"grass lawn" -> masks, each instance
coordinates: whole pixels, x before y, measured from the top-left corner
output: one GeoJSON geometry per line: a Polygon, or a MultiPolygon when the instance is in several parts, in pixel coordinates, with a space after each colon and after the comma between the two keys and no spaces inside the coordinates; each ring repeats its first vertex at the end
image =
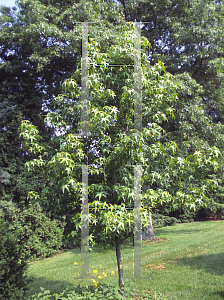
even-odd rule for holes
{"type": "MultiPolygon", "coordinates": [[[[136,293],[135,299],[145,299],[142,293],[143,291],[153,289],[161,292],[167,296],[167,299],[180,300],[184,299],[213,300],[224,299],[224,221],[207,221],[201,222],[187,223],[156,229],[154,231],[158,241],[154,242],[143,242],[142,251],[142,277],[151,277],[151,279],[145,279],[133,280],[136,293]]],[[[81,257],[80,248],[63,252],[53,257],[29,263],[29,267],[25,274],[36,277],[34,282],[29,285],[30,290],[27,296],[40,292],[40,287],[50,290],[52,294],[61,292],[67,288],[70,292],[79,284],[84,287],[95,283],[90,279],[74,279],[71,277],[78,277],[81,273],[81,257]]],[[[95,247],[93,251],[89,255],[90,274],[91,278],[95,276],[95,281],[105,283],[116,281],[118,286],[118,278],[115,248],[110,248],[102,249],[95,247]],[[102,279],[97,278],[100,274],[102,279]],[[107,276],[101,274],[104,272],[107,276]]],[[[129,278],[133,276],[133,249],[131,239],[121,246],[122,254],[122,263],[124,271],[124,278],[129,278]]],[[[128,280],[124,282],[128,285],[128,280]]]]}

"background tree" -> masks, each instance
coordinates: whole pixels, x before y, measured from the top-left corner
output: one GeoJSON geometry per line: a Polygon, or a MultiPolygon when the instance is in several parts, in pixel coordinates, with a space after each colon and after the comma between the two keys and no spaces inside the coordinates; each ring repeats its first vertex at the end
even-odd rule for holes
{"type": "Polygon", "coordinates": [[[143,194],[141,207],[144,227],[148,225],[147,221],[150,209],[167,203],[195,208],[195,203],[203,204],[206,188],[215,184],[213,180],[207,179],[204,166],[209,170],[217,167],[216,158],[219,154],[217,147],[210,147],[208,151],[201,152],[197,151],[185,158],[175,155],[178,149],[175,142],[161,142],[164,131],[160,124],[174,113],[171,104],[177,99],[176,84],[172,75],[166,71],[163,63],[159,61],[154,67],[147,62],[145,51],[150,45],[146,38],[142,38],[142,117],[143,131],[137,136],[133,135],[134,131],[133,114],[133,91],[134,83],[133,68],[123,66],[111,67],[121,61],[123,65],[134,65],[133,53],[135,32],[132,24],[127,23],[117,41],[104,54],[100,50],[100,46],[96,41],[90,40],[89,49],[89,89],[90,97],[89,130],[97,140],[98,157],[88,156],[84,149],[89,147],[89,136],[82,139],[78,136],[81,122],[75,127],[67,129],[71,118],[79,119],[79,111],[82,105],[81,100],[81,92],[77,85],[83,72],[79,65],[71,78],[63,82],[64,92],[53,100],[59,111],[46,114],[46,120],[51,123],[54,129],[60,128],[64,132],[59,136],[46,143],[35,126],[27,120],[23,121],[20,127],[20,135],[23,139],[24,149],[36,157],[25,165],[30,169],[43,170],[46,176],[51,178],[63,193],[77,194],[80,200],[76,204],[79,211],[73,219],[76,229],[71,235],[75,238],[80,235],[81,223],[81,192],[80,167],[75,164],[88,164],[89,170],[89,200],[90,242],[106,245],[116,245],[119,280],[120,287],[124,287],[123,274],[120,253],[120,245],[126,238],[133,236],[134,224],[134,194],[133,190],[134,182],[134,170],[131,165],[144,165],[146,170],[142,173],[143,184],[157,185],[157,189],[149,189],[143,194]],[[183,180],[191,177],[193,181],[188,183],[187,190],[183,187],[183,180]],[[93,175],[96,183],[90,183],[93,175]],[[151,126],[147,125],[152,120],[151,126]],[[93,164],[100,166],[98,169],[93,164]]]}
{"type": "MultiPolygon", "coordinates": [[[[224,25],[223,14],[224,5],[222,1],[213,1],[209,0],[197,1],[168,0],[154,1],[150,1],[141,0],[134,3],[130,1],[119,1],[119,7],[122,7],[126,21],[134,21],[143,22],[141,33],[143,36],[147,37],[152,46],[148,52],[148,58],[152,66],[160,59],[167,66],[167,71],[174,75],[176,80],[179,84],[178,95],[178,99],[173,105],[175,118],[169,117],[161,126],[167,131],[163,141],[170,141],[175,140],[179,148],[179,155],[184,156],[192,153],[196,150],[200,151],[215,144],[223,153],[223,75],[223,59],[224,55],[223,48],[223,29],[224,25]]],[[[212,211],[224,212],[223,207],[223,196],[221,196],[223,185],[223,172],[208,173],[209,178],[216,178],[220,184],[213,190],[207,190],[208,202],[208,210],[200,208],[197,209],[198,214],[192,214],[193,217],[208,216],[211,211],[209,207],[212,202],[212,211]]],[[[170,216],[180,217],[181,210],[179,210],[175,213],[171,212],[170,216]]],[[[220,156],[219,164],[223,166],[223,155],[220,156]]],[[[163,208],[163,213],[171,211],[163,208]]]]}
{"type": "MultiPolygon", "coordinates": [[[[29,202],[29,193],[33,191],[39,193],[44,192],[39,200],[41,205],[47,212],[50,217],[54,219],[59,207],[52,207],[52,197],[58,198],[57,192],[52,194],[49,190],[57,190],[52,187],[52,181],[45,178],[43,173],[33,171],[28,174],[23,165],[31,159],[30,154],[22,150],[17,130],[22,120],[30,120],[37,128],[46,142],[52,139],[53,132],[50,126],[44,122],[44,114],[46,110],[56,111],[52,99],[60,93],[62,82],[73,74],[81,55],[81,25],[75,22],[106,20],[104,28],[99,30],[96,25],[90,24],[90,34],[106,46],[113,42],[114,30],[121,23],[125,23],[119,10],[109,10],[108,6],[113,7],[114,3],[89,1],[87,6],[85,1],[34,1],[27,0],[23,1],[17,1],[18,11],[14,8],[1,6],[0,26],[1,30],[0,45],[0,56],[1,60],[0,71],[1,88],[0,99],[0,166],[11,174],[11,185],[7,187],[1,196],[1,200],[12,200],[21,206],[27,206],[29,202]]],[[[68,196],[64,200],[64,214],[75,213],[68,196]]]]}
{"type": "MultiPolygon", "coordinates": [[[[152,67],[160,59],[179,83],[178,98],[176,102],[172,104],[174,111],[175,118],[169,117],[160,125],[167,131],[160,143],[176,140],[179,150],[179,156],[185,157],[185,153],[191,154],[196,149],[203,152],[204,144],[208,151],[210,146],[216,145],[223,152],[223,122],[222,118],[223,88],[223,2],[206,0],[200,1],[138,1],[88,1],[88,6],[86,1],[36,1],[24,0],[18,2],[19,12],[1,6],[0,27],[1,25],[0,48],[1,65],[0,70],[1,90],[0,97],[0,166],[11,175],[11,186],[4,186],[5,190],[0,199],[11,200],[25,206],[29,203],[28,193],[32,191],[42,195],[39,199],[41,206],[46,210],[51,218],[55,218],[60,210],[60,206],[52,207],[52,203],[60,198],[60,203],[64,202],[63,208],[66,215],[75,214],[76,208],[72,203],[73,194],[61,195],[56,183],[39,171],[27,173],[24,163],[32,159],[30,154],[21,149],[21,141],[18,136],[17,130],[22,120],[29,120],[35,125],[46,142],[57,136],[48,124],[44,122],[44,114],[48,111],[58,111],[53,102],[54,97],[62,92],[62,82],[71,76],[76,68],[81,56],[81,26],[77,25],[76,21],[97,21],[105,26],[89,24],[90,35],[100,44],[103,52],[115,43],[115,37],[120,34],[122,28],[126,21],[136,21],[150,22],[142,26],[141,34],[149,39],[151,46],[148,50],[148,58],[152,67]]],[[[223,202],[223,173],[212,170],[206,175],[219,181],[219,186],[213,190],[206,190],[208,209],[197,207],[198,216],[202,214],[206,217],[211,210],[221,214],[223,202]]],[[[161,206],[158,210],[153,208],[154,212],[160,212],[180,217],[184,210],[177,206],[175,213],[169,204],[161,206]]],[[[71,118],[71,128],[77,126],[76,121],[71,118]]],[[[219,164],[223,166],[223,158],[221,154],[219,164]]],[[[157,187],[155,182],[151,188],[156,191],[157,187]]],[[[80,77],[77,84],[81,85],[80,77]]],[[[71,218],[67,218],[68,223],[71,218]]]]}

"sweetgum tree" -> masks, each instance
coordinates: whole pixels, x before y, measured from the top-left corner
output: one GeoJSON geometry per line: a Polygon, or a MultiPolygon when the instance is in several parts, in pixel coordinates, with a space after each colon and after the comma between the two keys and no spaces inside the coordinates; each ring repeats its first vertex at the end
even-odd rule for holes
{"type": "MultiPolygon", "coordinates": [[[[52,219],[56,217],[57,212],[54,211],[52,197],[58,198],[55,187],[55,194],[48,195],[48,188],[52,186],[52,181],[42,177],[42,173],[33,171],[28,173],[24,165],[30,158],[30,154],[21,149],[21,142],[18,135],[18,128],[22,120],[28,120],[37,127],[39,132],[46,142],[50,140],[52,135],[51,129],[44,121],[44,110],[48,109],[54,111],[52,99],[62,92],[62,83],[74,73],[81,56],[81,40],[82,24],[77,22],[104,22],[104,26],[100,28],[95,23],[89,23],[89,31],[96,40],[104,45],[110,46],[119,27],[125,22],[119,9],[115,8],[111,1],[79,0],[66,1],[46,0],[19,0],[14,3],[19,9],[4,6],[0,6],[0,133],[0,165],[3,171],[10,173],[11,185],[7,185],[0,181],[0,200],[11,200],[19,205],[24,210],[29,204],[28,192],[33,191],[39,193],[44,189],[45,193],[40,200],[40,205],[52,219]]],[[[63,210],[64,214],[74,212],[68,194],[64,200],[63,210]]]]}
{"type": "MultiPolygon", "coordinates": [[[[54,131],[61,129],[61,134],[47,143],[43,141],[36,127],[25,119],[20,126],[20,136],[23,141],[23,147],[35,157],[25,165],[30,169],[38,169],[45,172],[45,176],[53,180],[54,186],[58,186],[63,194],[74,195],[75,200],[79,194],[79,200],[76,204],[77,213],[73,219],[75,228],[72,234],[73,238],[79,237],[81,228],[81,164],[88,165],[89,182],[94,177],[94,183],[89,185],[88,189],[89,209],[89,240],[91,244],[109,245],[116,245],[116,252],[120,287],[124,286],[120,247],[124,240],[133,235],[134,225],[134,165],[142,165],[142,185],[150,185],[149,189],[142,193],[141,204],[142,224],[147,227],[150,210],[154,207],[165,204],[187,206],[194,209],[196,203],[203,205],[206,190],[209,186],[213,186],[216,182],[206,178],[206,172],[211,169],[217,168],[216,159],[219,155],[219,149],[211,146],[207,152],[201,152],[197,151],[185,158],[178,156],[178,148],[175,141],[162,143],[161,139],[165,132],[161,125],[169,116],[174,116],[171,104],[177,100],[177,86],[171,74],[166,72],[164,64],[160,61],[152,67],[148,62],[145,52],[150,45],[147,39],[142,37],[142,132],[134,135],[133,110],[134,81],[133,68],[128,65],[134,65],[134,42],[136,31],[132,24],[127,23],[124,27],[115,44],[102,54],[98,43],[90,39],[89,48],[89,69],[88,80],[90,100],[89,105],[89,130],[92,135],[82,138],[78,135],[81,123],[77,121],[77,125],[71,121],[80,119],[81,97],[81,90],[77,83],[81,81],[82,71],[80,63],[72,77],[63,83],[64,92],[54,99],[54,104],[57,110],[46,115],[46,121],[50,122],[54,131]],[[85,150],[95,143],[97,154],[91,153],[87,155],[85,150]]],[[[42,195],[35,194],[36,199],[42,195]]],[[[59,197],[57,205],[61,206],[59,197]]]]}

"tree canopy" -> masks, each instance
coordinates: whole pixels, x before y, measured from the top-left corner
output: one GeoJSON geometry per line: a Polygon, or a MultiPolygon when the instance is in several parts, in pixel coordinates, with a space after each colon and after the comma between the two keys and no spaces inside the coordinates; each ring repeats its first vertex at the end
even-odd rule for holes
{"type": "MultiPolygon", "coordinates": [[[[73,165],[78,162],[89,165],[89,199],[93,206],[102,207],[105,201],[116,208],[126,201],[131,208],[133,204],[133,181],[134,167],[125,164],[143,164],[142,184],[149,188],[142,193],[142,204],[148,209],[165,213],[165,209],[169,208],[176,212],[178,219],[183,208],[193,207],[201,217],[203,210],[202,204],[207,204],[207,212],[222,212],[224,208],[223,199],[223,107],[223,2],[210,0],[193,1],[181,0],[93,1],[56,1],[17,1],[20,11],[1,6],[0,26],[1,30],[0,43],[0,78],[1,82],[0,103],[0,132],[1,200],[12,200],[21,206],[36,198],[51,217],[80,213],[81,205],[80,199],[82,176],[81,167],[73,165]],[[133,111],[133,67],[104,67],[90,66],[89,73],[91,99],[90,114],[90,128],[93,135],[85,139],[78,138],[81,101],[81,40],[82,25],[83,21],[96,22],[88,24],[90,40],[89,48],[92,63],[133,64],[131,35],[125,36],[127,21],[143,21],[141,32],[145,58],[142,65],[142,135],[134,138],[133,111]],[[28,134],[23,137],[27,148],[22,147],[18,129],[23,119],[22,130],[28,134]],[[92,146],[98,151],[98,156],[90,150],[92,146]],[[24,163],[30,167],[29,173],[24,163]],[[123,40],[128,37],[128,44],[123,40]],[[7,184],[9,176],[11,185],[7,184]]],[[[97,236],[93,241],[102,241],[102,237],[97,236]]],[[[98,211],[97,219],[104,216],[98,211]]],[[[114,239],[107,236],[108,241],[114,239]]]]}
{"type": "MultiPolygon", "coordinates": [[[[137,135],[134,134],[133,112],[134,78],[133,73],[134,57],[133,53],[135,36],[135,30],[132,24],[127,23],[121,35],[117,37],[116,44],[111,46],[106,52],[101,52],[99,43],[91,39],[89,45],[89,72],[88,76],[90,101],[89,102],[89,130],[92,136],[80,138],[79,133],[81,122],[75,126],[71,126],[71,120],[80,118],[81,98],[81,92],[78,86],[82,74],[81,63],[72,76],[63,83],[64,93],[57,96],[53,101],[58,111],[47,113],[45,120],[51,123],[54,131],[61,129],[61,135],[46,143],[39,133],[38,129],[27,120],[22,121],[20,128],[20,135],[23,139],[24,149],[34,155],[34,159],[26,163],[27,168],[43,170],[46,177],[51,178],[62,193],[81,195],[80,164],[88,165],[89,176],[94,176],[95,183],[89,185],[89,209],[93,211],[89,213],[90,235],[90,242],[104,244],[115,244],[118,250],[122,241],[133,234],[134,224],[134,194],[133,190],[134,176],[134,165],[143,165],[142,183],[152,186],[156,181],[157,189],[150,188],[142,196],[142,224],[147,227],[148,214],[153,207],[167,203],[195,208],[195,203],[203,204],[206,188],[215,184],[214,180],[206,178],[206,170],[218,169],[216,160],[220,150],[216,147],[210,147],[208,151],[201,152],[197,151],[184,158],[178,156],[178,148],[175,142],[161,142],[165,130],[159,125],[170,116],[174,117],[172,105],[177,99],[177,85],[172,75],[166,71],[164,64],[160,61],[152,67],[147,60],[146,49],[151,46],[146,38],[142,37],[142,132],[137,135]],[[83,150],[90,147],[90,142],[93,137],[97,140],[98,155],[89,155],[83,150]]],[[[77,206],[80,212],[73,218],[76,228],[73,237],[80,233],[81,225],[81,202],[77,201],[77,206]]],[[[55,205],[60,211],[60,197],[55,205]]],[[[119,275],[121,271],[118,263],[119,275]]]]}

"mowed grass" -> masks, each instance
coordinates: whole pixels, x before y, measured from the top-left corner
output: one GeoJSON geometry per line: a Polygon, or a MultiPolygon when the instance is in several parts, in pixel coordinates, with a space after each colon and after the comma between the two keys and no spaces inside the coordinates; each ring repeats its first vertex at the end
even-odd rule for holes
{"type": "MultiPolygon", "coordinates": [[[[133,280],[136,293],[135,299],[144,299],[144,291],[152,289],[159,291],[166,295],[168,299],[178,300],[185,299],[213,300],[220,299],[224,299],[224,221],[209,221],[207,222],[199,222],[180,224],[173,226],[156,229],[154,231],[158,240],[155,242],[143,242],[142,249],[142,277],[149,277],[146,279],[137,279],[133,280]]],[[[107,283],[118,282],[118,275],[115,248],[111,247],[104,248],[94,247],[94,251],[89,254],[89,263],[90,277],[96,279],[73,279],[81,275],[81,256],[80,249],[69,250],[53,257],[30,263],[26,274],[35,278],[34,282],[29,285],[29,293],[27,293],[27,300],[30,295],[40,292],[40,287],[50,290],[51,294],[60,293],[67,288],[70,292],[79,284],[84,287],[98,283],[98,282],[107,283]]],[[[129,240],[121,246],[125,285],[129,283],[126,278],[133,278],[133,250],[132,241],[129,240]]]]}

